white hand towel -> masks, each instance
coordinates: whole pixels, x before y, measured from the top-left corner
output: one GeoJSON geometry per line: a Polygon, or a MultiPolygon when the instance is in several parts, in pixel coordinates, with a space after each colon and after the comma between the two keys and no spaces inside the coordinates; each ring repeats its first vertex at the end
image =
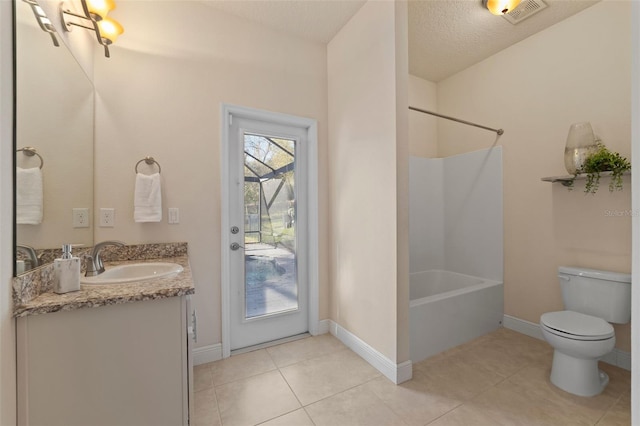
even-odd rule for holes
{"type": "Polygon", "coordinates": [[[134,218],[135,222],[160,222],[162,218],[161,185],[160,174],[156,173],[151,175],[146,175],[139,173],[136,176],[134,199],[134,218]]]}
{"type": "Polygon", "coordinates": [[[40,168],[34,168],[24,169],[17,166],[16,177],[16,220],[17,224],[25,224],[36,225],[41,223],[43,218],[43,176],[40,168]]]}

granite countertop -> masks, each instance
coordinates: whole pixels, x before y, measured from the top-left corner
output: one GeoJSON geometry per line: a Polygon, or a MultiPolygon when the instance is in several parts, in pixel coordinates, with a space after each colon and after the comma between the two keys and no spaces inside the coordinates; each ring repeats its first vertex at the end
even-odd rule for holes
{"type": "Polygon", "coordinates": [[[176,276],[126,283],[95,285],[81,284],[81,290],[64,294],[57,294],[50,291],[44,292],[24,303],[18,304],[14,307],[14,317],[24,317],[24,316],[73,310],[88,307],[95,307],[139,301],[153,300],[190,294],[195,292],[191,271],[189,264],[188,257],[184,256],[134,260],[105,262],[105,267],[123,264],[149,262],[170,262],[179,264],[185,269],[176,276]]]}

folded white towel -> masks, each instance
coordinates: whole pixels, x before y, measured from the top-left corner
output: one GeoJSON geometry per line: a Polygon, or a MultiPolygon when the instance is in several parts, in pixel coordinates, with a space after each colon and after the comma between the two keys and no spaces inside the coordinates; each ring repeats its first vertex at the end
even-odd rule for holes
{"type": "Polygon", "coordinates": [[[16,224],[25,224],[36,225],[41,223],[43,218],[43,176],[40,168],[34,168],[24,169],[17,166],[16,177],[16,224]]]}
{"type": "Polygon", "coordinates": [[[134,218],[135,222],[160,222],[162,219],[161,182],[159,172],[148,176],[137,172],[136,177],[134,199],[134,218]]]}

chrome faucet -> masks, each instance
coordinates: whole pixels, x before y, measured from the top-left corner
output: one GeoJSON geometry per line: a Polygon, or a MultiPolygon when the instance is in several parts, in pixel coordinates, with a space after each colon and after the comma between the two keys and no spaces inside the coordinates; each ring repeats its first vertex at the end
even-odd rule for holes
{"type": "Polygon", "coordinates": [[[104,265],[100,255],[103,248],[110,245],[122,247],[125,243],[118,241],[109,240],[98,243],[93,247],[91,254],[85,257],[86,263],[86,271],[85,276],[96,276],[105,271],[104,265]]]}
{"type": "Polygon", "coordinates": [[[17,245],[16,247],[16,251],[22,252],[28,256],[30,264],[30,267],[27,269],[32,269],[38,266],[39,266],[39,260],[35,250],[33,247],[25,245],[17,245]]]}

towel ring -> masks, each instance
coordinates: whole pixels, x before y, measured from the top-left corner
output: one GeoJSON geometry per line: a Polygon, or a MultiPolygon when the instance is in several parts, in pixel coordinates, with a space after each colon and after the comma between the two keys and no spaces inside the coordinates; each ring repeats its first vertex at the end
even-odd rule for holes
{"type": "Polygon", "coordinates": [[[147,165],[151,165],[156,164],[158,168],[158,173],[161,173],[161,168],[160,164],[152,157],[148,156],[138,161],[135,166],[135,172],[138,173],[138,165],[144,161],[147,165]]]}
{"type": "Polygon", "coordinates": [[[17,149],[16,152],[18,152],[22,151],[26,156],[31,157],[36,156],[39,158],[40,162],[39,168],[42,169],[43,167],[44,162],[43,157],[39,154],[38,154],[36,149],[32,147],[25,147],[23,148],[17,149]]]}

